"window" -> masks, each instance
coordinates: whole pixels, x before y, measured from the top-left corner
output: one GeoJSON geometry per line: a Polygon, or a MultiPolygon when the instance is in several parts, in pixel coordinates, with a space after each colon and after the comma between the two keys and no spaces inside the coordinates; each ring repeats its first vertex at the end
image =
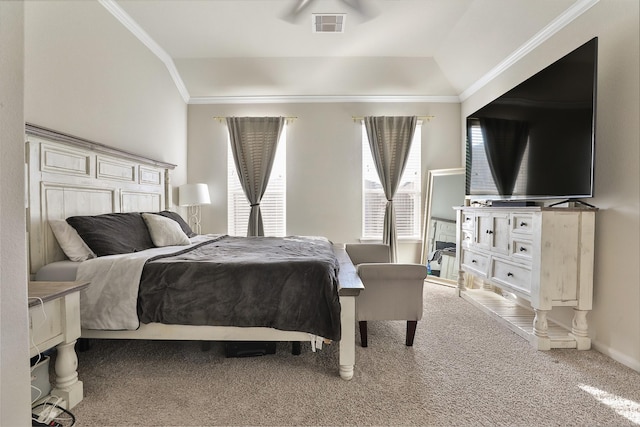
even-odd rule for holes
{"type": "MultiPolygon", "coordinates": [[[[407,163],[397,191],[394,200],[396,215],[396,225],[398,239],[420,239],[421,180],[421,123],[419,122],[416,127],[407,163]]],[[[385,207],[387,201],[384,194],[371,153],[366,130],[363,123],[362,130],[363,177],[363,227],[362,238],[382,240],[385,207]]]]}
{"type": "MultiPolygon", "coordinates": [[[[285,236],[286,228],[286,219],[285,215],[286,209],[286,124],[282,131],[278,145],[268,185],[260,205],[262,216],[265,236],[285,236]]],[[[228,146],[228,234],[236,236],[246,236],[250,211],[249,203],[242,189],[237,173],[229,139],[228,146]]]]}

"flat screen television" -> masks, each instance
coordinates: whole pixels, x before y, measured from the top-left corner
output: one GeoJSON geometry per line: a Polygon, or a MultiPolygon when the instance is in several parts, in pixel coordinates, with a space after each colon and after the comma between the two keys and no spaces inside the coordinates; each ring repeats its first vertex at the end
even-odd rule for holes
{"type": "Polygon", "coordinates": [[[470,200],[499,201],[519,200],[532,202],[548,199],[576,199],[593,197],[597,66],[597,55],[598,41],[596,37],[566,55],[467,117],[466,178],[466,195],[470,200]]]}

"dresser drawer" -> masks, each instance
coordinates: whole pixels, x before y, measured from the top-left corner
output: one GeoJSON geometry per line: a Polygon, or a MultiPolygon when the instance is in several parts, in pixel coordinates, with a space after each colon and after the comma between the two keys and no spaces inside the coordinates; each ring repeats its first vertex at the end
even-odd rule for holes
{"type": "Polygon", "coordinates": [[[533,245],[531,241],[525,239],[513,238],[511,245],[511,255],[514,259],[518,259],[523,261],[530,262],[532,261],[533,251],[533,245]]]}
{"type": "Polygon", "coordinates": [[[530,295],[531,287],[531,269],[526,266],[512,263],[495,257],[493,260],[490,277],[493,280],[499,283],[524,292],[530,295]]]}
{"type": "Polygon", "coordinates": [[[461,234],[462,241],[461,244],[462,248],[469,248],[473,245],[474,241],[474,238],[473,231],[463,230],[462,229],[461,234]]]}
{"type": "Polygon", "coordinates": [[[463,213],[462,216],[462,220],[461,229],[469,231],[473,231],[475,227],[474,215],[469,213],[463,213]]]}
{"type": "Polygon", "coordinates": [[[33,356],[62,342],[64,338],[63,335],[62,299],[56,299],[33,306],[29,308],[29,331],[31,339],[30,355],[33,356]]]}
{"type": "Polygon", "coordinates": [[[489,256],[484,254],[479,253],[466,250],[463,249],[462,254],[462,262],[463,266],[470,270],[475,274],[486,277],[489,264],[489,256]]]}
{"type": "Polygon", "coordinates": [[[526,213],[515,213],[511,215],[512,229],[512,233],[528,235],[532,235],[533,231],[533,215],[526,213]]]}

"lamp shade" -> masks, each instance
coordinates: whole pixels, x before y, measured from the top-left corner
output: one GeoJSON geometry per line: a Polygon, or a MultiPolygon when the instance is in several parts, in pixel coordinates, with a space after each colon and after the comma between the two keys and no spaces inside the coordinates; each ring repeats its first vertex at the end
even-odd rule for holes
{"type": "Polygon", "coordinates": [[[199,183],[195,184],[184,184],[179,187],[179,205],[184,206],[196,206],[204,204],[210,204],[210,197],[208,187],[208,185],[203,183],[199,183]]]}

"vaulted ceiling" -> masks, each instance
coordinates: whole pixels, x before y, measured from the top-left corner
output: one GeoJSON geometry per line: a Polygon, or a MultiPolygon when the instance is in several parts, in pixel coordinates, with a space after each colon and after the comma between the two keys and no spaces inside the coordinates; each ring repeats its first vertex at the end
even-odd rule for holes
{"type": "Polygon", "coordinates": [[[479,84],[549,37],[598,0],[253,0],[99,0],[102,4],[157,54],[166,63],[185,99],[193,103],[221,100],[370,99],[401,99],[461,100],[479,84]],[[346,13],[344,33],[317,33],[312,30],[312,13],[346,13]],[[300,5],[302,10],[292,18],[290,13],[300,5]]]}

